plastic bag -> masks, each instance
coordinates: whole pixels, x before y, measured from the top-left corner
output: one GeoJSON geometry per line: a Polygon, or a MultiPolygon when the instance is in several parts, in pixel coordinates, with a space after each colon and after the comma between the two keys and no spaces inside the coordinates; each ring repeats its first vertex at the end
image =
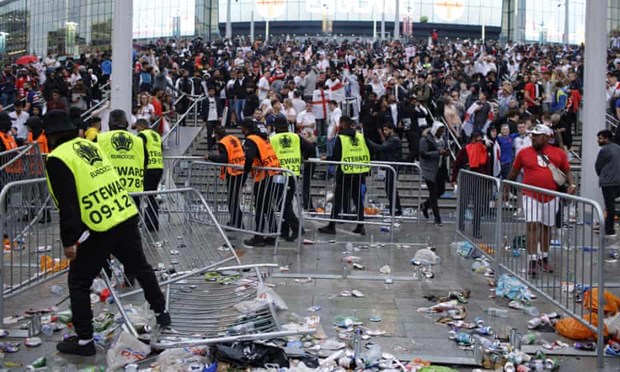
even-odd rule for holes
{"type": "MultiPolygon", "coordinates": [[[[620,298],[619,298],[606,290],[604,292],[604,299],[605,303],[604,307],[604,311],[606,315],[614,315],[619,312],[620,298]]],[[[586,291],[583,296],[583,304],[584,308],[589,310],[593,312],[597,312],[598,308],[598,288],[593,288],[586,291]]]]}
{"type": "Polygon", "coordinates": [[[415,253],[414,260],[420,261],[419,262],[423,265],[434,265],[439,264],[441,258],[437,255],[431,250],[427,248],[422,248],[415,253]]]}
{"type": "Polygon", "coordinates": [[[527,289],[526,285],[519,281],[516,277],[505,274],[500,276],[500,277],[497,283],[496,292],[496,297],[505,297],[509,298],[513,300],[524,300],[528,301],[531,300],[531,292],[527,289]]]}
{"type": "Polygon", "coordinates": [[[289,367],[288,359],[283,349],[273,346],[258,343],[246,342],[239,342],[230,344],[217,344],[212,346],[211,353],[218,362],[221,361],[229,363],[239,367],[254,367],[277,366],[278,368],[289,367]]]}
{"type": "Polygon", "coordinates": [[[122,367],[129,363],[133,363],[140,360],[145,359],[150,352],[150,348],[148,345],[144,344],[131,334],[125,331],[123,331],[108,351],[106,361],[107,361],[108,371],[112,371],[122,367]]]}
{"type": "Polygon", "coordinates": [[[276,310],[287,310],[289,309],[286,303],[273,289],[268,287],[263,284],[260,284],[257,289],[257,298],[260,300],[266,300],[273,304],[276,310]]]}
{"type": "MultiPolygon", "coordinates": [[[[596,338],[596,333],[592,331],[576,319],[572,318],[565,318],[558,321],[555,325],[556,331],[563,336],[573,340],[587,340],[596,338]]],[[[598,316],[594,313],[584,315],[583,319],[594,326],[598,326],[598,316]]],[[[608,332],[606,325],[604,328],[604,334],[607,338],[608,332]]]]}
{"type": "Polygon", "coordinates": [[[477,260],[472,263],[471,268],[472,271],[478,273],[484,273],[490,268],[490,264],[487,261],[483,260],[477,260]]]}
{"type": "Polygon", "coordinates": [[[232,306],[239,312],[245,314],[256,312],[264,308],[269,306],[269,301],[265,299],[256,299],[240,302],[232,306]]]}
{"type": "Polygon", "coordinates": [[[609,333],[612,337],[618,338],[620,335],[620,313],[618,313],[610,318],[606,318],[604,321],[609,333]]]}
{"type": "Polygon", "coordinates": [[[69,267],[69,260],[65,259],[54,259],[50,256],[46,255],[42,255],[40,258],[40,268],[41,272],[46,273],[56,273],[66,269],[69,267]]]}

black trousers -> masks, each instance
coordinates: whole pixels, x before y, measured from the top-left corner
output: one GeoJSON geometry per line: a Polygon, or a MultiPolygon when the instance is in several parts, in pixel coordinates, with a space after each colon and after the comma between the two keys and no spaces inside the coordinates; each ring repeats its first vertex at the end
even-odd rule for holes
{"type": "MultiPolygon", "coordinates": [[[[396,210],[396,214],[402,214],[402,209],[399,195],[397,187],[396,189],[395,196],[394,195],[394,191],[393,189],[395,180],[394,174],[388,171],[386,171],[385,185],[385,189],[388,199],[390,213],[393,211],[392,200],[395,197],[396,210]]],[[[397,182],[397,175],[396,180],[397,182]]]]}
{"type": "Polygon", "coordinates": [[[488,210],[488,204],[491,199],[494,187],[494,183],[489,180],[480,178],[475,181],[467,182],[457,185],[460,187],[459,194],[461,198],[459,207],[459,231],[465,231],[465,212],[471,201],[473,211],[473,232],[474,236],[480,235],[481,223],[481,218],[488,210]]]}
{"type": "Polygon", "coordinates": [[[365,188],[365,174],[343,174],[339,172],[336,176],[336,186],[334,196],[334,204],[331,215],[332,219],[342,219],[340,216],[341,211],[348,214],[350,211],[350,202],[352,199],[356,207],[357,217],[358,221],[364,221],[364,204],[363,185],[365,188]]]}
{"type": "Polygon", "coordinates": [[[245,174],[235,176],[231,176],[227,174],[226,177],[227,189],[228,193],[227,196],[227,200],[230,216],[230,220],[227,225],[238,228],[243,228],[243,217],[242,212],[240,208],[240,204],[243,190],[242,190],[245,180],[245,174]]]}
{"type": "Polygon", "coordinates": [[[438,170],[434,183],[433,181],[426,181],[427,186],[429,194],[429,196],[424,203],[424,208],[429,208],[433,211],[434,219],[435,223],[442,223],[442,222],[438,205],[438,198],[445,193],[445,184],[447,176],[447,169],[441,166],[438,170]]]}
{"type": "Polygon", "coordinates": [[[408,144],[409,153],[407,157],[407,160],[412,162],[419,159],[419,151],[420,133],[415,130],[410,130],[405,132],[405,137],[407,138],[408,144]]]}
{"type": "MultiPolygon", "coordinates": [[[[146,204],[144,219],[146,228],[150,231],[159,231],[159,225],[158,216],[159,206],[154,195],[147,196],[147,206],[146,204]]],[[[163,175],[163,169],[152,169],[146,171],[144,182],[144,191],[156,191],[163,175]]]]}
{"type": "Polygon", "coordinates": [[[602,187],[602,191],[606,210],[605,227],[605,234],[615,234],[614,224],[614,220],[616,212],[615,207],[615,202],[616,198],[620,197],[620,185],[615,186],[606,186],[602,187]]]}
{"type": "Polygon", "coordinates": [[[275,202],[276,200],[274,192],[274,179],[270,176],[266,176],[263,180],[254,183],[254,199],[256,231],[261,233],[267,226],[268,232],[272,233],[276,231],[275,208],[275,202]]]}
{"type": "Polygon", "coordinates": [[[313,176],[315,169],[315,163],[304,163],[303,170],[303,177],[302,192],[303,206],[305,210],[312,209],[313,205],[312,200],[310,194],[310,190],[311,180],[313,176]]]}
{"type": "Polygon", "coordinates": [[[299,225],[299,220],[293,209],[293,198],[295,194],[296,186],[294,178],[288,178],[287,184],[275,184],[275,188],[277,197],[277,206],[281,205],[284,190],[286,187],[286,192],[282,214],[282,218],[281,235],[285,236],[289,236],[289,232],[298,233],[299,225]]]}
{"type": "Polygon", "coordinates": [[[159,286],[155,275],[151,266],[147,261],[143,251],[141,238],[138,228],[138,217],[134,217],[103,233],[91,233],[90,237],[78,247],[76,259],[71,262],[68,277],[68,284],[75,331],[80,339],[86,340],[92,338],[93,334],[92,320],[93,316],[90,299],[90,288],[93,281],[107,262],[110,254],[115,256],[137,279],[144,291],[144,295],[154,313],[162,313],[165,309],[165,298],[159,286]]]}
{"type": "Polygon", "coordinates": [[[219,123],[220,122],[216,120],[214,121],[207,121],[206,124],[207,132],[207,136],[208,150],[211,150],[215,145],[215,138],[213,137],[214,129],[219,123]]]}

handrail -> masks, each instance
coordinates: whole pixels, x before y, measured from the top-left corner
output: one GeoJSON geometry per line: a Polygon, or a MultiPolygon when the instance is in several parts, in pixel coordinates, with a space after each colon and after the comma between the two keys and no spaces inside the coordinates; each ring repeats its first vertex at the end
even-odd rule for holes
{"type": "MultiPolygon", "coordinates": [[[[163,116],[163,115],[160,117],[154,122],[150,125],[150,129],[154,129],[159,123],[162,120],[163,116]]],[[[189,95],[186,93],[182,93],[173,103],[173,104],[171,105],[176,106],[184,96],[189,95]]]]}
{"type": "MultiPolygon", "coordinates": [[[[205,99],[206,95],[202,95],[197,99],[195,99],[193,103],[189,106],[185,113],[183,113],[179,118],[178,116],[177,121],[170,129],[162,138],[162,142],[166,142],[172,132],[175,131],[175,143],[178,144],[179,142],[179,132],[178,127],[180,124],[187,116],[192,110],[197,111],[197,107],[198,103],[205,99]]],[[[197,112],[195,114],[195,121],[197,121],[197,112]]]]}
{"type": "Polygon", "coordinates": [[[617,128],[620,123],[620,121],[617,119],[612,115],[608,113],[606,115],[606,124],[610,127],[615,128],[613,129],[617,128]]]}

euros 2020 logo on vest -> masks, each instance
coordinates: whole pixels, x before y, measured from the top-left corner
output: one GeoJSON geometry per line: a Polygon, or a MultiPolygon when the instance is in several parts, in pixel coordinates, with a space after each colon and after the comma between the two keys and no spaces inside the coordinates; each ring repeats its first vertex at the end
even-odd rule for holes
{"type": "Polygon", "coordinates": [[[287,136],[283,136],[279,139],[279,143],[282,148],[290,148],[292,144],[291,139],[287,136]]]}
{"type": "Polygon", "coordinates": [[[97,163],[103,161],[98,149],[92,144],[83,142],[78,142],[73,145],[73,148],[76,154],[89,165],[93,166],[97,163]]]}
{"type": "Polygon", "coordinates": [[[115,151],[130,151],[133,146],[133,140],[128,133],[122,132],[118,132],[113,135],[111,139],[111,143],[115,151]]]}

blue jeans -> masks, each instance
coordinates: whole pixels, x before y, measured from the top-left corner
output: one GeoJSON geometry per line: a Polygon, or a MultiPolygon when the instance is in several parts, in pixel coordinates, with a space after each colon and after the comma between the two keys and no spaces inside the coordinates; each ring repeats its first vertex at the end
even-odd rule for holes
{"type": "MultiPolygon", "coordinates": [[[[330,140],[328,139],[326,142],[327,156],[329,157],[333,155],[333,150],[335,146],[336,141],[336,137],[330,140]]],[[[329,175],[335,175],[336,166],[334,165],[328,165],[328,166],[327,170],[329,175]]]]}
{"type": "Polygon", "coordinates": [[[3,106],[5,107],[14,103],[16,98],[16,92],[3,92],[0,96],[0,100],[3,106]]]}
{"type": "Polygon", "coordinates": [[[240,123],[243,118],[243,111],[245,104],[246,100],[244,99],[235,99],[233,104],[233,108],[235,113],[237,123],[240,123]]]}

